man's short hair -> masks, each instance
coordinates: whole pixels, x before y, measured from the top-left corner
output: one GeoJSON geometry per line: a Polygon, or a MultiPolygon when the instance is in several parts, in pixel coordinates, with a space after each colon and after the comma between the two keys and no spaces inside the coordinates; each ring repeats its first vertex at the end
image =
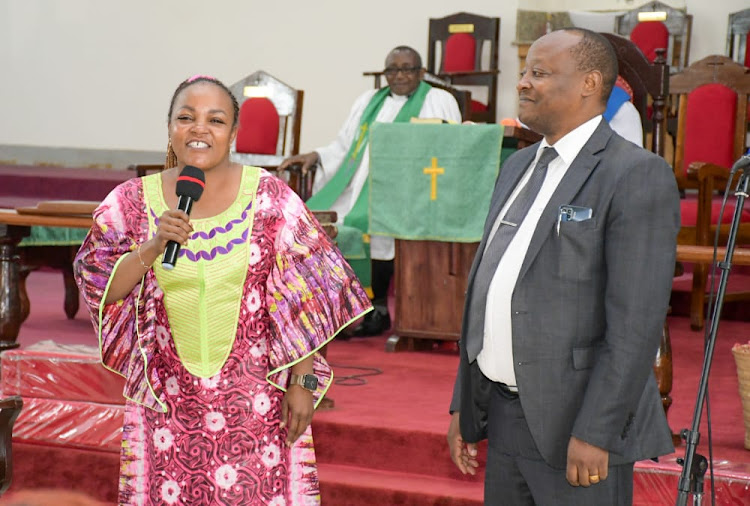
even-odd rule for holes
{"type": "Polygon", "coordinates": [[[609,41],[599,33],[584,28],[570,27],[563,30],[581,35],[581,41],[570,49],[571,53],[577,64],[577,70],[584,72],[598,70],[602,75],[602,100],[606,103],[612,91],[618,75],[618,66],[616,53],[609,41]]]}
{"type": "Polygon", "coordinates": [[[420,68],[422,68],[422,60],[420,54],[416,50],[409,46],[401,45],[394,48],[389,54],[399,51],[405,51],[410,53],[415,57],[416,65],[420,68]]]}

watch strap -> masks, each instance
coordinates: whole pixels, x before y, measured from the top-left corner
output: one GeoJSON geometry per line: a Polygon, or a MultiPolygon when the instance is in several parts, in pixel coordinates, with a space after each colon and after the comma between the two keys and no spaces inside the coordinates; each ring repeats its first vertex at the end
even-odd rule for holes
{"type": "MultiPolygon", "coordinates": [[[[300,375],[292,373],[290,376],[289,385],[298,385],[304,388],[309,391],[313,391],[316,389],[311,389],[306,386],[306,376],[312,376],[316,381],[317,379],[315,376],[311,374],[300,375]]],[[[317,381],[314,382],[317,383],[317,381]]]]}

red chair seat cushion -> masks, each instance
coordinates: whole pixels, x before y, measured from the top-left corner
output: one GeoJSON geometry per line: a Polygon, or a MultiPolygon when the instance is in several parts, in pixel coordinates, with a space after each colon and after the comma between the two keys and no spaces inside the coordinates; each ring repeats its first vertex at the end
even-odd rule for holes
{"type": "Polygon", "coordinates": [[[239,128],[236,140],[236,152],[241,153],[266,154],[273,155],[277,153],[277,145],[279,134],[279,115],[273,103],[267,97],[252,97],[245,100],[240,108],[239,123],[239,128]]]}
{"type": "MultiPolygon", "coordinates": [[[[684,227],[696,227],[698,201],[696,196],[690,195],[680,201],[681,213],[681,225],[684,227]]],[[[734,198],[730,196],[725,207],[721,222],[723,224],[730,224],[734,214],[735,202],[734,198]]],[[[712,202],[712,225],[717,225],[719,214],[721,207],[722,197],[716,196],[712,202]]],[[[743,208],[741,219],[741,223],[750,223],[750,209],[743,208]]]]}
{"type": "Polygon", "coordinates": [[[653,62],[656,57],[656,49],[668,49],[669,39],[669,32],[665,24],[659,21],[647,21],[645,22],[640,22],[635,26],[630,35],[630,40],[639,47],[649,62],[653,62]]]}
{"type": "Polygon", "coordinates": [[[470,33],[457,33],[452,35],[446,40],[444,48],[443,67],[443,72],[458,72],[475,70],[475,62],[476,40],[470,33]]]}
{"type": "Polygon", "coordinates": [[[714,83],[701,86],[693,90],[688,96],[685,123],[684,155],[682,168],[685,173],[692,162],[698,161],[712,163],[722,167],[731,167],[734,162],[734,139],[737,108],[737,93],[723,84],[714,83]]]}

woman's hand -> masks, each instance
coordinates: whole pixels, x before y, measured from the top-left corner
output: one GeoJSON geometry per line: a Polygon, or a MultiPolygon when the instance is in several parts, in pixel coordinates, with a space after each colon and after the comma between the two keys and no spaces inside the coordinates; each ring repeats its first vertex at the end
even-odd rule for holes
{"type": "Polygon", "coordinates": [[[280,428],[288,427],[287,437],[285,442],[286,446],[290,448],[311,423],[314,410],[314,401],[312,392],[299,385],[294,384],[289,386],[282,401],[281,420],[280,428]]]}
{"type": "Polygon", "coordinates": [[[153,239],[156,246],[157,255],[164,252],[168,241],[174,241],[182,246],[186,245],[191,233],[193,232],[193,228],[189,221],[189,216],[183,211],[175,209],[176,210],[168,210],[160,216],[156,233],[153,239]]]}
{"type": "Polygon", "coordinates": [[[193,230],[189,222],[189,217],[185,212],[177,210],[169,210],[160,216],[157,231],[154,237],[136,246],[135,250],[127,256],[115,272],[105,298],[105,304],[110,304],[124,298],[128,295],[165,250],[168,241],[172,240],[184,246],[193,230]]]}

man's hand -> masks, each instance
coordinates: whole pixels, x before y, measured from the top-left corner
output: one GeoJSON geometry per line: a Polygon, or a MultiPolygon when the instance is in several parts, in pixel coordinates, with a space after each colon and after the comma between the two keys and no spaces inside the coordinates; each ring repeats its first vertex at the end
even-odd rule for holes
{"type": "Polygon", "coordinates": [[[582,486],[587,487],[606,480],[608,475],[608,459],[609,455],[608,451],[585,442],[575,437],[571,437],[568,448],[566,477],[568,482],[574,486],[582,486]]]}
{"type": "Polygon", "coordinates": [[[281,421],[280,428],[288,427],[287,437],[285,443],[287,447],[291,447],[294,443],[310,424],[313,416],[314,408],[313,394],[299,385],[290,385],[285,394],[282,403],[281,421]]]}
{"type": "Polygon", "coordinates": [[[457,411],[453,413],[449,427],[447,436],[451,458],[455,464],[463,474],[467,474],[476,475],[476,470],[479,465],[477,458],[477,445],[474,443],[465,443],[460,433],[459,420],[460,413],[457,411]]]}
{"type": "Polygon", "coordinates": [[[301,172],[304,176],[312,167],[318,163],[319,159],[319,154],[313,150],[313,152],[292,156],[282,161],[277,170],[278,172],[282,172],[292,165],[297,164],[301,164],[301,172]]]}

